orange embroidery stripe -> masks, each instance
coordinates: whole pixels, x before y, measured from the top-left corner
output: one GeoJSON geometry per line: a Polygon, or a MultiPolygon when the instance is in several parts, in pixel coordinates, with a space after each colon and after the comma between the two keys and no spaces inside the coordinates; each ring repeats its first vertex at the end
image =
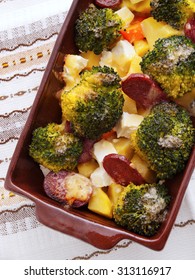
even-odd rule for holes
{"type": "MultiPolygon", "coordinates": [[[[31,54],[29,58],[24,57],[20,58],[18,62],[15,60],[12,61],[13,66],[15,66],[19,63],[24,64],[22,63],[26,63],[29,59],[31,61],[33,60],[33,56],[31,54]]],[[[2,64],[2,68],[9,68],[7,67],[11,66],[11,64],[7,62],[3,62],[2,64]]],[[[36,54],[36,58],[38,58],[38,59],[43,57],[44,56],[43,52],[39,52],[36,54]]],[[[47,50],[47,55],[50,55],[50,50],[47,50]]]]}
{"type": "Polygon", "coordinates": [[[37,54],[37,58],[39,58],[43,57],[43,53],[42,52],[38,52],[37,54]]]}
{"type": "Polygon", "coordinates": [[[26,62],[26,58],[20,58],[20,63],[25,63],[26,62]]]}
{"type": "Polygon", "coordinates": [[[4,62],[3,64],[2,62],[2,67],[5,68],[6,68],[10,65],[6,62],[4,62]]]}

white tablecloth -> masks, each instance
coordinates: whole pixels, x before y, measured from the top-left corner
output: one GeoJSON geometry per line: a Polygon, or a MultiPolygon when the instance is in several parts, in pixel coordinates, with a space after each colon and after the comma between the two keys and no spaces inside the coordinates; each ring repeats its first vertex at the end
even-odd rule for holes
{"type": "Polygon", "coordinates": [[[13,194],[4,189],[5,176],[16,145],[32,105],[53,47],[62,24],[70,7],[72,0],[0,0],[0,260],[54,259],[69,260],[77,259],[88,260],[88,259],[103,260],[115,259],[125,260],[132,259],[136,260],[153,259],[161,260],[172,259],[195,259],[195,172],[193,174],[176,221],[166,245],[162,251],[158,252],[149,249],[129,240],[123,240],[110,250],[101,250],[75,238],[55,231],[40,224],[36,219],[34,211],[34,204],[29,200],[13,194]]]}

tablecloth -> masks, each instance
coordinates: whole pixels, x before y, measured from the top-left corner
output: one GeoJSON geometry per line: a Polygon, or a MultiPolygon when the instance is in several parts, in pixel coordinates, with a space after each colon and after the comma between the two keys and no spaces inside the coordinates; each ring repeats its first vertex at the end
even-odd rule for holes
{"type": "Polygon", "coordinates": [[[193,174],[188,187],[178,215],[168,240],[164,249],[158,252],[147,248],[129,240],[123,240],[110,250],[101,250],[73,237],[61,233],[51,229],[39,223],[36,219],[33,202],[25,198],[7,191],[3,188],[8,167],[21,132],[27,119],[52,50],[61,27],[71,4],[72,0],[0,0],[0,260],[9,260],[48,259],[75,260],[111,260],[121,259],[128,260],[132,259],[137,260],[151,259],[162,260],[173,259],[177,260],[182,259],[195,259],[195,171],[193,174]]]}

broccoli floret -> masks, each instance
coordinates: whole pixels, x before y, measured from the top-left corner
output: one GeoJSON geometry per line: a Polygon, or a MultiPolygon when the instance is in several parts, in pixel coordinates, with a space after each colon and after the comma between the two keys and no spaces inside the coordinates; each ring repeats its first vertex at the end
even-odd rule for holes
{"type": "Polygon", "coordinates": [[[195,130],[189,115],[186,110],[175,103],[171,102],[164,102],[154,106],[149,115],[145,117],[134,134],[132,134],[132,142],[135,149],[140,156],[147,161],[151,169],[155,171],[159,179],[167,179],[172,177],[177,173],[183,170],[188,159],[195,141],[195,130]]]}
{"type": "Polygon", "coordinates": [[[84,52],[88,51],[92,51],[96,54],[100,54],[103,50],[109,48],[120,36],[119,30],[122,28],[122,21],[120,17],[111,9],[107,8],[100,9],[96,8],[92,3],[86,10],[81,13],[75,24],[75,42],[77,46],[80,50],[84,52]]]}
{"type": "Polygon", "coordinates": [[[92,139],[96,139],[106,132],[111,130],[115,125],[121,116],[123,111],[124,98],[120,86],[120,78],[116,72],[113,69],[106,66],[102,67],[97,66],[92,68],[92,70],[86,70],[81,76],[81,81],[73,88],[69,91],[63,91],[61,98],[62,115],[67,120],[71,122],[72,128],[75,134],[81,137],[92,139]]]}
{"type": "Polygon", "coordinates": [[[142,62],[140,63],[143,73],[147,74],[154,80],[159,83],[161,87],[167,95],[172,98],[177,98],[184,95],[186,93],[192,91],[193,88],[195,88],[195,44],[193,44],[191,40],[184,36],[180,35],[175,35],[170,37],[157,40],[155,44],[153,49],[145,54],[142,59],[142,62]]]}
{"type": "Polygon", "coordinates": [[[55,172],[62,170],[73,170],[76,166],[83,149],[82,141],[71,133],[66,133],[64,130],[64,124],[49,123],[46,127],[39,127],[33,131],[33,135],[31,143],[29,149],[29,153],[32,158],[37,162],[47,168],[55,172]]]}
{"type": "Polygon", "coordinates": [[[117,203],[113,206],[113,215],[114,219],[117,224],[126,228],[131,231],[144,236],[151,236],[155,234],[166,217],[167,210],[170,199],[170,195],[168,194],[168,190],[166,186],[162,184],[158,183],[148,184],[143,184],[138,186],[131,183],[120,193],[117,203]]]}
{"type": "Polygon", "coordinates": [[[193,17],[193,15],[195,11],[195,5],[192,1],[188,0],[154,0],[149,2],[152,9],[151,11],[151,15],[158,21],[163,21],[170,25],[174,28],[180,30],[178,29],[182,29],[189,18],[193,17]]]}

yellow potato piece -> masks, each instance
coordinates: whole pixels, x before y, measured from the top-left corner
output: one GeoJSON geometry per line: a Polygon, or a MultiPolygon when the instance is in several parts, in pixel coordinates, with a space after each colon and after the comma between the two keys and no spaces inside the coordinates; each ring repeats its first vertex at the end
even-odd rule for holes
{"type": "Polygon", "coordinates": [[[122,2],[122,6],[127,6],[130,10],[134,12],[134,11],[139,12],[145,13],[149,13],[151,10],[150,4],[150,0],[146,0],[140,1],[139,2],[134,4],[129,0],[123,0],[122,2]]]}
{"type": "Polygon", "coordinates": [[[133,4],[136,4],[145,0],[131,0],[129,1],[133,4]]]}
{"type": "Polygon", "coordinates": [[[132,147],[132,145],[130,139],[125,138],[121,137],[122,138],[114,139],[112,140],[112,144],[113,144],[118,154],[125,156],[126,158],[130,160],[132,158],[134,151],[132,147]]]}
{"type": "Polygon", "coordinates": [[[139,108],[137,113],[139,114],[137,115],[140,115],[144,117],[148,115],[150,113],[151,109],[150,108],[148,109],[149,108],[145,109],[140,107],[141,108],[139,108]]]}
{"type": "Polygon", "coordinates": [[[128,113],[131,114],[135,114],[137,113],[137,109],[136,102],[132,99],[129,97],[124,93],[123,96],[124,94],[124,102],[123,111],[128,113]]]}
{"type": "Polygon", "coordinates": [[[190,107],[191,103],[195,101],[195,90],[194,88],[191,92],[187,93],[183,96],[179,98],[175,99],[175,102],[179,104],[188,110],[190,109],[190,107]]]}
{"type": "Polygon", "coordinates": [[[120,194],[124,188],[123,186],[119,184],[114,183],[109,186],[108,187],[108,193],[107,191],[108,196],[111,201],[113,205],[117,203],[118,198],[120,194]]]}
{"type": "Polygon", "coordinates": [[[147,163],[136,154],[135,153],[131,160],[132,166],[133,167],[138,171],[145,180],[148,183],[152,183],[156,182],[156,176],[154,172],[149,168],[147,163]]]}
{"type": "Polygon", "coordinates": [[[142,40],[138,40],[134,42],[134,47],[136,52],[138,56],[142,57],[149,49],[149,46],[146,40],[144,39],[142,40]]]}
{"type": "Polygon", "coordinates": [[[78,172],[82,175],[88,178],[90,177],[90,176],[93,172],[98,166],[98,164],[93,158],[92,160],[82,163],[78,164],[77,169],[78,167],[78,172]]]}
{"type": "Polygon", "coordinates": [[[150,18],[147,18],[141,22],[142,30],[147,41],[149,45],[150,50],[152,49],[156,40],[160,38],[165,38],[169,37],[173,35],[181,35],[181,31],[179,31],[173,28],[169,25],[163,22],[158,22],[152,17],[148,17],[150,18]]]}
{"type": "Polygon", "coordinates": [[[88,205],[88,209],[98,214],[106,217],[111,219],[112,217],[112,203],[108,196],[102,189],[103,188],[94,188],[93,194],[92,195],[89,201],[88,205]]]}
{"type": "Polygon", "coordinates": [[[101,55],[97,55],[93,53],[95,52],[89,51],[87,52],[85,52],[81,53],[81,56],[86,59],[88,59],[88,63],[87,66],[88,68],[92,68],[92,66],[98,66],[99,64],[100,59],[101,55]]]}
{"type": "Polygon", "coordinates": [[[142,72],[141,68],[140,63],[142,60],[141,56],[140,56],[136,54],[135,54],[133,58],[132,59],[129,70],[128,74],[137,73],[142,73],[142,72]]]}

